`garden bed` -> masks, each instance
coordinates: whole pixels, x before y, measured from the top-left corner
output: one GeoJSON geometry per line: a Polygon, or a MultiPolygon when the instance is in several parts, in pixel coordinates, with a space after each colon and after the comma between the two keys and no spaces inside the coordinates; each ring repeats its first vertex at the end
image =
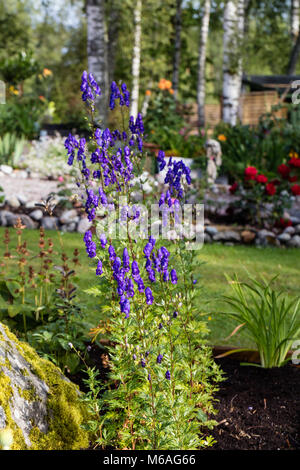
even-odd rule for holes
{"type": "MultiPolygon", "coordinates": [[[[271,369],[262,369],[257,367],[240,365],[240,360],[245,360],[257,362],[258,354],[243,352],[231,358],[215,358],[217,363],[225,373],[226,380],[220,384],[220,390],[215,396],[217,402],[215,406],[219,413],[214,417],[218,424],[209,434],[218,442],[209,450],[300,450],[300,401],[299,397],[300,381],[300,367],[290,363],[283,367],[271,369]]],[[[96,367],[100,379],[105,381],[108,371],[108,357],[104,350],[93,343],[89,352],[89,359],[92,366],[96,367]]],[[[79,386],[81,390],[87,392],[83,379],[88,376],[82,371],[68,377],[79,386]]],[[[229,348],[216,347],[213,351],[215,357],[229,348]]]]}
{"type": "Polygon", "coordinates": [[[217,442],[211,450],[277,450],[281,449],[292,450],[300,450],[300,402],[299,398],[300,380],[300,374],[299,367],[289,364],[280,368],[266,369],[250,366],[242,366],[236,359],[222,358],[216,360],[228,379],[220,384],[220,391],[214,396],[219,402],[216,406],[218,411],[217,418],[218,425],[210,433],[217,442]]]}

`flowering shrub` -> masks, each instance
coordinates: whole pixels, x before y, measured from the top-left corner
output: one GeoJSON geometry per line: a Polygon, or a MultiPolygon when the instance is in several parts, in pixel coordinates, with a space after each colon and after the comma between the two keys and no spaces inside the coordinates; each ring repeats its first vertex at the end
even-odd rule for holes
{"type": "MultiPolygon", "coordinates": [[[[101,320],[93,332],[96,336],[104,329],[109,336],[110,373],[108,383],[99,385],[94,372],[89,370],[90,393],[85,397],[91,413],[88,427],[95,435],[96,442],[103,447],[110,446],[120,449],[194,449],[212,444],[212,439],[202,435],[203,426],[212,426],[213,422],[207,416],[213,412],[212,395],[221,376],[211,356],[210,350],[205,344],[206,327],[195,304],[196,281],[192,274],[194,259],[193,252],[186,250],[184,240],[176,240],[166,246],[156,237],[143,234],[136,235],[135,229],[143,216],[140,206],[131,206],[132,182],[138,180],[142,157],[144,126],[141,114],[135,119],[130,116],[128,126],[120,130],[99,129],[94,124],[94,98],[100,91],[92,76],[84,73],[82,79],[83,98],[88,106],[91,118],[91,139],[87,142],[71,135],[65,140],[69,165],[78,164],[82,175],[77,181],[78,190],[82,190],[82,196],[86,213],[94,225],[83,237],[88,257],[94,261],[95,283],[87,292],[96,297],[101,297],[101,320]],[[119,214],[119,240],[114,237],[110,230],[103,231],[100,215],[112,213],[115,208],[119,214]],[[125,204],[121,199],[124,195],[127,199],[125,204]]],[[[169,161],[165,180],[166,188],[159,198],[159,207],[175,218],[177,211],[171,212],[184,201],[185,187],[190,184],[190,170],[181,162],[169,161]]],[[[118,99],[121,110],[129,105],[129,95],[124,83],[120,89],[114,81],[111,87],[110,108],[114,107],[118,99]]],[[[158,163],[161,170],[166,167],[165,153],[160,151],[158,157],[158,163]]]]}
{"type": "Polygon", "coordinates": [[[291,203],[292,197],[300,195],[300,186],[296,182],[298,178],[300,166],[300,159],[294,157],[289,160],[288,165],[284,164],[279,165],[277,171],[279,177],[271,180],[265,175],[258,172],[257,168],[252,166],[245,168],[244,173],[244,181],[239,183],[235,182],[229,189],[230,193],[238,195],[239,199],[234,202],[234,206],[238,211],[242,211],[247,220],[254,224],[261,226],[266,224],[273,225],[281,220],[285,209],[289,207],[291,203]]]}

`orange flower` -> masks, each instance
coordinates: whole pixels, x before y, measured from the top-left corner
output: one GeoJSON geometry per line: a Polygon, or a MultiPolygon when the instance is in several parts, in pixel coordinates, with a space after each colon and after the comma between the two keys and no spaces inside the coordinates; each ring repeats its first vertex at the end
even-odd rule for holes
{"type": "Polygon", "coordinates": [[[169,93],[173,95],[174,93],[174,91],[171,87],[169,90],[169,93]]]}
{"type": "Polygon", "coordinates": [[[46,68],[44,68],[43,71],[43,76],[45,77],[50,76],[52,75],[52,71],[50,69],[46,68]]]}
{"type": "Polygon", "coordinates": [[[44,96],[42,95],[40,95],[39,98],[41,101],[45,102],[46,100],[44,96]]]}
{"type": "Polygon", "coordinates": [[[222,142],[224,142],[228,139],[227,138],[224,134],[219,134],[221,135],[218,135],[217,139],[222,142]]]}
{"type": "Polygon", "coordinates": [[[162,90],[170,90],[172,87],[172,82],[169,80],[167,80],[163,78],[159,80],[158,87],[162,90]]]}
{"type": "Polygon", "coordinates": [[[151,95],[151,90],[147,89],[145,93],[148,97],[149,96],[151,95]]]}

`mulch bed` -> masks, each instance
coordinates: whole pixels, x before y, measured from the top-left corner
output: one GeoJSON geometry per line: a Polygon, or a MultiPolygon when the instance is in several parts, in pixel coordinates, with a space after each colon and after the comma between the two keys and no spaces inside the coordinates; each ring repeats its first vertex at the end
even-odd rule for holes
{"type": "MultiPolygon", "coordinates": [[[[230,358],[215,359],[225,374],[226,380],[221,382],[219,391],[215,396],[217,401],[215,407],[218,411],[217,415],[213,417],[219,424],[209,433],[218,442],[209,450],[300,450],[300,366],[295,366],[290,363],[281,368],[263,369],[252,366],[241,366],[238,360],[230,358]]],[[[99,379],[105,381],[109,368],[108,357],[104,350],[93,344],[89,353],[89,362],[91,366],[95,366],[99,373],[99,379]]],[[[82,391],[87,391],[82,379],[88,377],[83,371],[68,377],[79,386],[82,391]]]]}
{"type": "Polygon", "coordinates": [[[219,424],[210,433],[217,442],[211,450],[277,450],[281,449],[300,450],[300,368],[290,363],[282,368],[266,369],[250,366],[241,366],[237,360],[227,358],[215,359],[225,374],[227,380],[220,384],[220,391],[214,396],[219,402],[216,406],[218,413],[216,419],[219,424]]]}

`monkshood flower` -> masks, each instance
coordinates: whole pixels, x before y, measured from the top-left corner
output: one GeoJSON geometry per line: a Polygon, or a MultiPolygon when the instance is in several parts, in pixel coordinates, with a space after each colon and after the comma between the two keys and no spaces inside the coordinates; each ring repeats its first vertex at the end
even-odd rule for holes
{"type": "Polygon", "coordinates": [[[99,260],[97,266],[96,271],[96,275],[102,275],[103,273],[103,269],[101,260],[99,260]]]}
{"type": "Polygon", "coordinates": [[[170,274],[171,278],[172,285],[173,284],[177,284],[178,279],[177,274],[175,269],[172,269],[170,274]]]}
{"type": "Polygon", "coordinates": [[[102,248],[104,249],[106,247],[107,241],[105,234],[101,234],[99,238],[101,245],[102,248]]]}
{"type": "Polygon", "coordinates": [[[134,260],[132,263],[131,269],[132,271],[133,278],[138,278],[140,277],[140,273],[137,261],[134,260]]]}
{"type": "Polygon", "coordinates": [[[157,161],[159,165],[159,170],[161,171],[165,168],[166,164],[165,157],[165,152],[164,152],[161,150],[159,150],[157,158],[157,161]]]}
{"type": "Polygon", "coordinates": [[[77,149],[79,145],[79,144],[75,137],[71,134],[69,134],[69,135],[66,139],[64,145],[67,150],[68,156],[69,156],[68,161],[68,165],[72,166],[74,160],[75,154],[75,149],[77,149]]]}
{"type": "Polygon", "coordinates": [[[165,376],[165,377],[167,380],[171,380],[171,374],[169,370],[167,370],[165,376]]]}
{"type": "Polygon", "coordinates": [[[96,243],[92,241],[92,235],[91,231],[88,230],[85,234],[83,239],[86,246],[86,251],[88,255],[90,258],[94,258],[96,255],[96,243]]]}
{"type": "Polygon", "coordinates": [[[125,271],[128,272],[130,271],[130,260],[127,248],[125,247],[123,251],[123,266],[125,271]]]}
{"type": "Polygon", "coordinates": [[[94,77],[90,72],[88,75],[87,71],[84,71],[82,75],[81,80],[82,80],[80,88],[82,92],[82,99],[84,102],[89,101],[94,101],[96,97],[101,95],[101,91],[94,77]]]}
{"type": "Polygon", "coordinates": [[[130,103],[130,94],[125,83],[122,83],[121,87],[121,91],[119,88],[116,83],[116,82],[113,81],[111,85],[110,103],[109,106],[112,111],[115,107],[115,102],[118,98],[120,106],[124,106],[125,104],[128,108],[129,107],[130,103]]]}
{"type": "Polygon", "coordinates": [[[160,364],[161,364],[163,357],[162,353],[161,355],[160,353],[157,357],[157,363],[160,364]]]}
{"type": "Polygon", "coordinates": [[[125,318],[129,318],[130,310],[130,303],[128,299],[124,296],[122,296],[120,300],[120,304],[121,312],[124,313],[125,313],[125,318]]]}
{"type": "Polygon", "coordinates": [[[144,359],[142,357],[141,361],[141,365],[143,368],[146,367],[146,363],[144,359]]]}
{"type": "Polygon", "coordinates": [[[173,316],[173,318],[177,318],[178,316],[178,312],[176,311],[174,311],[173,316]]]}
{"type": "Polygon", "coordinates": [[[150,287],[147,287],[145,290],[146,302],[148,305],[152,305],[153,303],[153,295],[151,290],[150,287]]]}
{"type": "Polygon", "coordinates": [[[109,257],[110,261],[113,262],[115,260],[116,256],[115,250],[113,246],[111,244],[108,249],[109,257]]]}

